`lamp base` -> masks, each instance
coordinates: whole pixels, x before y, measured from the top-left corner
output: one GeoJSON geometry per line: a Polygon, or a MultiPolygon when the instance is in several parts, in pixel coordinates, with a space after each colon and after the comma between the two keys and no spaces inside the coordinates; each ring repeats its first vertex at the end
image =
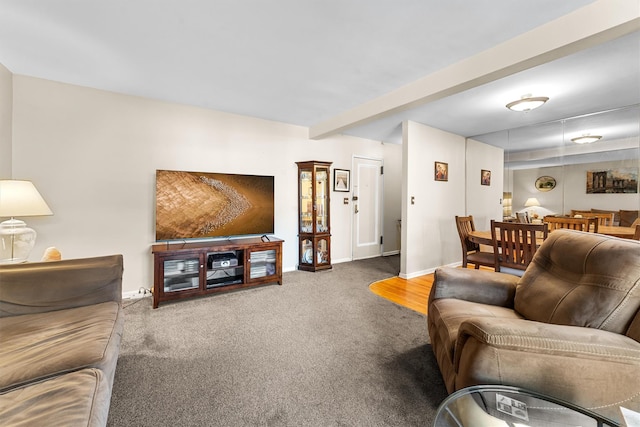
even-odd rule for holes
{"type": "Polygon", "coordinates": [[[0,264],[13,264],[26,262],[32,249],[35,245],[36,237],[36,231],[26,226],[26,222],[12,218],[0,223],[0,264]]]}

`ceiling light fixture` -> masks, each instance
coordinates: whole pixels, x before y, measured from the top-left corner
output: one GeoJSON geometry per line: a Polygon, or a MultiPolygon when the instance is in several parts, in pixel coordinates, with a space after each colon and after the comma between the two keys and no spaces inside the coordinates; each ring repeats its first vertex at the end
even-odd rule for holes
{"type": "Polygon", "coordinates": [[[522,96],[520,100],[514,101],[507,104],[506,107],[511,110],[519,112],[527,112],[541,106],[550,99],[547,97],[532,97],[530,93],[522,96]]]}
{"type": "Polygon", "coordinates": [[[571,141],[578,144],[585,144],[595,142],[601,139],[603,137],[599,135],[595,135],[585,134],[579,137],[572,138],[571,141]]]}

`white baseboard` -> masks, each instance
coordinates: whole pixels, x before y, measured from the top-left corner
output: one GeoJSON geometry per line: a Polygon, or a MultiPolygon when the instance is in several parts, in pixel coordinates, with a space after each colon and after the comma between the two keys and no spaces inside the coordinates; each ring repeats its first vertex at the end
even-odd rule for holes
{"type": "Polygon", "coordinates": [[[436,268],[430,268],[432,269],[421,270],[423,271],[414,272],[410,274],[405,274],[401,272],[399,275],[400,278],[406,279],[410,279],[421,276],[433,273],[434,272],[436,268]]]}
{"type": "Polygon", "coordinates": [[[146,297],[152,295],[149,289],[146,289],[140,288],[140,290],[134,291],[129,291],[123,292],[122,297],[124,299],[137,299],[146,297]]]}
{"type": "Polygon", "coordinates": [[[454,263],[445,265],[431,268],[409,274],[400,273],[398,277],[405,279],[410,279],[424,275],[430,274],[434,273],[437,268],[444,267],[456,267],[461,266],[461,262],[456,262],[454,263]]]}

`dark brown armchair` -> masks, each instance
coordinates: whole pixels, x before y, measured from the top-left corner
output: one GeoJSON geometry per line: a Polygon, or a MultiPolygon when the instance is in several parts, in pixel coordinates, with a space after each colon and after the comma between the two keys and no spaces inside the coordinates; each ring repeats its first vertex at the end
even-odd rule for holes
{"type": "Polygon", "coordinates": [[[619,406],[640,412],[640,242],[597,234],[560,229],[551,233],[538,250],[522,277],[488,271],[450,268],[437,269],[428,304],[428,329],[434,353],[449,392],[473,385],[488,384],[504,384],[528,389],[570,402],[616,420],[620,420],[619,406]]]}

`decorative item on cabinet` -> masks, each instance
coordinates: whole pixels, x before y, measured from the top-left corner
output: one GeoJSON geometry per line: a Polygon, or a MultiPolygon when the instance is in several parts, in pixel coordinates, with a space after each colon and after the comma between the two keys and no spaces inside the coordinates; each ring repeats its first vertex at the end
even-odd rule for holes
{"type": "Polygon", "coordinates": [[[299,186],[299,258],[298,269],[306,271],[316,271],[332,268],[330,250],[331,245],[330,238],[330,170],[331,162],[313,161],[296,162],[298,166],[299,186]]]}

